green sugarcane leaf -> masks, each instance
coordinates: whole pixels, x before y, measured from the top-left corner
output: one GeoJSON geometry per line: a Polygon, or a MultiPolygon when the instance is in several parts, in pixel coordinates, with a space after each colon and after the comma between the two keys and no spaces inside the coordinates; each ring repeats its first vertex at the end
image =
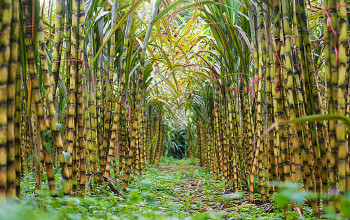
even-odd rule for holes
{"type": "Polygon", "coordinates": [[[46,141],[49,143],[53,143],[54,139],[54,138],[50,136],[46,138],[46,141]]]}
{"type": "Polygon", "coordinates": [[[153,21],[154,23],[156,22],[171,10],[175,7],[185,1],[183,0],[178,0],[180,1],[176,1],[167,7],[164,7],[166,8],[162,11],[160,11],[153,21]]]}
{"type": "Polygon", "coordinates": [[[25,161],[25,163],[26,163],[34,157],[35,157],[35,153],[34,153],[28,157],[25,161]]]}
{"type": "Polygon", "coordinates": [[[42,133],[43,138],[44,138],[48,135],[48,131],[46,130],[45,129],[42,133]]]}
{"type": "Polygon", "coordinates": [[[54,171],[54,173],[55,175],[59,173],[59,171],[60,173],[62,169],[61,165],[60,167],[57,167],[54,171]]]}
{"type": "Polygon", "coordinates": [[[96,61],[103,49],[109,41],[112,36],[118,29],[129,17],[132,13],[134,13],[137,8],[143,1],[144,0],[138,0],[137,2],[130,6],[129,10],[128,10],[120,20],[118,20],[118,22],[115,26],[113,30],[112,29],[108,36],[104,41],[103,43],[97,52],[92,60],[91,65],[93,65],[96,61]]]}
{"type": "Polygon", "coordinates": [[[64,151],[62,152],[64,157],[67,163],[68,162],[69,162],[71,155],[71,153],[67,151],[64,151]]]}
{"type": "Polygon", "coordinates": [[[51,153],[51,147],[50,143],[46,142],[47,143],[44,143],[46,149],[48,153],[51,153]]]}
{"type": "Polygon", "coordinates": [[[48,27],[52,29],[54,29],[54,27],[45,21],[43,19],[43,24],[48,27]]]}
{"type": "Polygon", "coordinates": [[[305,116],[289,120],[278,122],[279,124],[296,123],[313,122],[318,121],[341,120],[346,126],[349,132],[350,130],[350,118],[343,115],[335,114],[329,114],[325,115],[313,115],[305,116]]]}

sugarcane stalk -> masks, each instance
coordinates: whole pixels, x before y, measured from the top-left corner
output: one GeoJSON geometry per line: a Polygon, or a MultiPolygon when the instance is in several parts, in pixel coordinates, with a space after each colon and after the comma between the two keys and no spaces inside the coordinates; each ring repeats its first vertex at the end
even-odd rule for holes
{"type": "Polygon", "coordinates": [[[1,9],[2,13],[0,46],[2,49],[0,52],[0,168],[1,166],[0,175],[0,203],[4,203],[6,200],[8,180],[7,169],[8,159],[12,160],[8,156],[8,143],[9,129],[12,129],[8,125],[8,88],[8,81],[10,73],[9,64],[10,66],[11,42],[12,2],[12,0],[7,0],[2,2],[1,9]]]}

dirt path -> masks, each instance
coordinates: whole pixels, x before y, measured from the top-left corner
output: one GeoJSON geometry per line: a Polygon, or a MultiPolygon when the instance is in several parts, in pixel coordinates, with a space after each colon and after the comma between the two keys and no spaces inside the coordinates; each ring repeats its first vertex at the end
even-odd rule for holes
{"type": "Polygon", "coordinates": [[[251,215],[260,214],[271,212],[271,208],[272,204],[270,203],[259,205],[250,203],[246,200],[247,196],[243,193],[239,198],[235,198],[238,194],[224,194],[224,181],[220,179],[216,179],[212,175],[205,173],[203,169],[195,165],[178,163],[180,164],[174,164],[159,166],[157,168],[161,175],[174,177],[176,178],[171,180],[174,184],[169,187],[167,191],[163,191],[159,194],[158,201],[163,199],[171,199],[174,203],[183,208],[186,213],[193,213],[213,211],[218,212],[222,211],[233,214],[238,214],[242,211],[249,211],[251,215]]]}

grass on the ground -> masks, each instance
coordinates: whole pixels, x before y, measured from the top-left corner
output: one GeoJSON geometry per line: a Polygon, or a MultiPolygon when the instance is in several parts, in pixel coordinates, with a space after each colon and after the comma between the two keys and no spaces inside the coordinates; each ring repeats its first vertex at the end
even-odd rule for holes
{"type": "MultiPolygon", "coordinates": [[[[22,180],[22,200],[14,202],[4,206],[0,206],[0,219],[98,219],[224,219],[283,219],[283,213],[270,203],[259,205],[252,204],[247,201],[247,195],[243,193],[239,194],[223,194],[224,181],[204,172],[203,168],[197,166],[198,161],[194,159],[179,160],[163,157],[159,167],[149,166],[147,174],[135,178],[124,197],[115,195],[107,185],[90,187],[85,198],[69,197],[61,197],[53,198],[48,195],[47,182],[43,179],[43,192],[34,192],[35,184],[35,175],[31,173],[25,174],[22,180]]],[[[61,178],[57,173],[57,183],[61,178]]],[[[121,190],[120,184],[114,184],[121,190]]],[[[59,194],[62,189],[58,184],[59,194]]]]}

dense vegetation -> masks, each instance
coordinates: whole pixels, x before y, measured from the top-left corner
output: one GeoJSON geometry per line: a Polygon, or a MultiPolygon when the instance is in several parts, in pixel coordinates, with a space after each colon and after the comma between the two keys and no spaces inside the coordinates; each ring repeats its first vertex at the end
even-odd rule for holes
{"type": "MultiPolygon", "coordinates": [[[[19,210],[9,214],[57,215],[57,218],[113,218],[119,215],[126,218],[138,218],[133,213],[142,212],[139,217],[160,218],[166,217],[183,218],[193,212],[219,211],[223,192],[229,208],[233,203],[245,208],[245,204],[261,205],[258,207],[266,212],[277,211],[275,218],[309,217],[349,218],[350,203],[347,193],[350,190],[350,154],[349,155],[350,105],[349,48],[350,0],[0,0],[0,202],[2,212],[8,209],[19,210]],[[186,200],[181,197],[173,209],[167,193],[174,193],[177,186],[186,189],[181,182],[187,174],[205,179],[196,181],[204,188],[207,179],[213,182],[215,189],[199,189],[200,205],[187,207],[186,200]],[[162,156],[177,158],[198,158],[199,168],[193,169],[187,161],[173,172],[169,164],[159,167],[162,156]],[[163,188],[162,184],[151,184],[161,179],[159,172],[169,175],[174,192],[156,193],[163,188]],[[272,200],[278,208],[271,208],[272,200]],[[105,192],[108,187],[113,193],[105,192]]],[[[242,214],[240,209],[228,209],[228,213],[212,213],[212,218],[235,217],[252,217],[260,211],[248,210],[242,214]]],[[[209,213],[191,215],[194,218],[209,218],[209,213]]]]}
{"type": "Polygon", "coordinates": [[[222,189],[224,186],[224,181],[216,178],[206,172],[201,168],[197,166],[198,160],[186,160],[162,159],[160,166],[155,169],[152,165],[149,169],[149,172],[140,178],[136,178],[130,186],[130,192],[124,197],[116,195],[112,192],[108,192],[102,187],[96,188],[94,193],[90,193],[89,189],[86,197],[74,197],[52,198],[45,195],[36,196],[33,185],[35,181],[35,177],[31,175],[25,175],[22,185],[26,188],[24,199],[18,204],[9,204],[0,208],[0,215],[9,219],[34,219],[60,219],[67,218],[72,219],[89,218],[116,219],[114,218],[129,219],[163,219],[167,218],[174,219],[180,218],[197,219],[205,219],[209,217],[213,219],[220,219],[223,217],[236,217],[249,218],[266,217],[270,219],[283,217],[282,211],[270,203],[259,205],[245,202],[244,196],[239,194],[235,195],[222,195],[222,189]],[[42,206],[45,206],[45,211],[40,210],[42,206]]]}

